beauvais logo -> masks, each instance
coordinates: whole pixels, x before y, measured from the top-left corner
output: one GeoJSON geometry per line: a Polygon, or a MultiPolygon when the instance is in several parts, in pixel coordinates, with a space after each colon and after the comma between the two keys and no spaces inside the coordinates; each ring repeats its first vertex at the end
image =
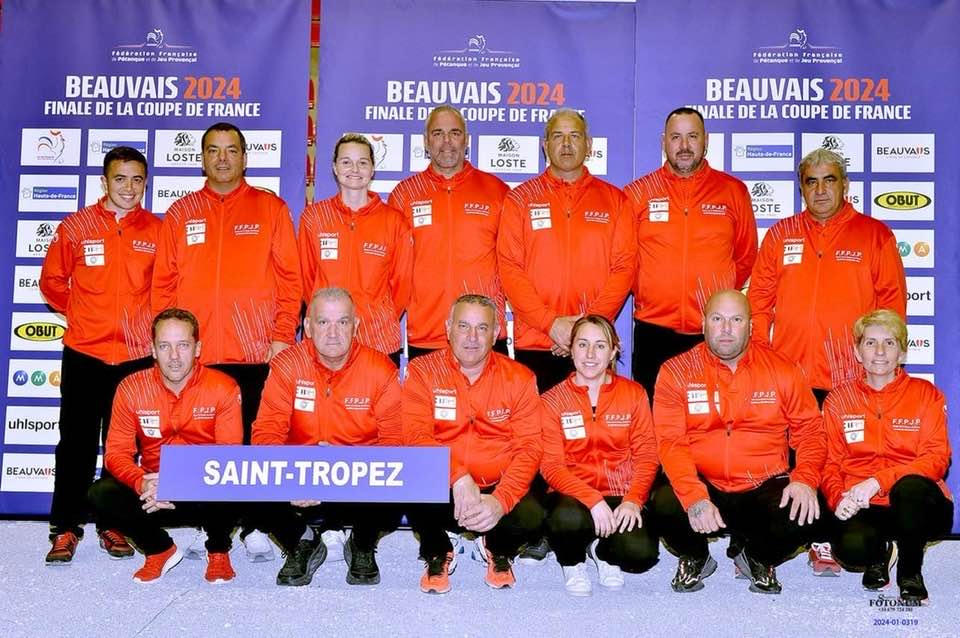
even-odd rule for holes
{"type": "Polygon", "coordinates": [[[874,203],[879,206],[888,210],[905,211],[918,210],[931,205],[932,199],[928,196],[921,193],[906,191],[896,191],[881,194],[874,199],[874,203]]]}
{"type": "Polygon", "coordinates": [[[14,334],[19,337],[26,340],[38,342],[46,342],[58,340],[62,338],[65,331],[65,327],[56,323],[48,322],[30,322],[17,326],[14,330],[14,334]]]}

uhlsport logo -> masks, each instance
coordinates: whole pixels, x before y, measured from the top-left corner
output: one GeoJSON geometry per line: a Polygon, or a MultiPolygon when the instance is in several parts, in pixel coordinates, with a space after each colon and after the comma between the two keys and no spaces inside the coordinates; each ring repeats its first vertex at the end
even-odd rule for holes
{"type": "Polygon", "coordinates": [[[7,406],[4,433],[4,443],[18,445],[56,445],[59,440],[59,408],[50,406],[7,406]]]}
{"type": "Polygon", "coordinates": [[[157,62],[186,63],[195,63],[199,60],[196,48],[187,44],[173,42],[169,40],[162,29],[157,26],[145,33],[141,41],[128,44],[119,44],[112,47],[110,54],[111,62],[130,63],[157,62]]]}
{"type": "Polygon", "coordinates": [[[906,276],[907,294],[907,316],[934,316],[935,306],[935,281],[933,277],[906,276]]]}
{"type": "Polygon", "coordinates": [[[763,64],[842,64],[844,60],[844,55],[841,47],[821,44],[813,44],[805,28],[801,26],[790,32],[780,44],[761,46],[753,50],[752,57],[754,63],[763,64]]]}
{"type": "Polygon", "coordinates": [[[521,58],[514,51],[492,48],[488,46],[486,34],[474,34],[468,37],[463,48],[456,48],[440,50],[433,54],[433,66],[439,68],[468,68],[517,69],[521,68],[521,58]]]}

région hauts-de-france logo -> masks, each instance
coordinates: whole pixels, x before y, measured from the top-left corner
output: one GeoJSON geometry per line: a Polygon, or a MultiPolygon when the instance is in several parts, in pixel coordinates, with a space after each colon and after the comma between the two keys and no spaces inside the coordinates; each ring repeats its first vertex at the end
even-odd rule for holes
{"type": "Polygon", "coordinates": [[[844,54],[840,47],[814,44],[811,43],[805,28],[799,27],[789,33],[785,43],[779,45],[763,46],[753,49],[752,56],[754,63],[765,64],[789,64],[793,63],[816,64],[842,64],[844,60],[844,54]]]}
{"type": "Polygon", "coordinates": [[[475,34],[468,37],[464,48],[440,50],[433,55],[433,66],[440,68],[480,68],[517,69],[521,68],[521,58],[513,51],[488,48],[485,34],[475,34]]]}
{"type": "Polygon", "coordinates": [[[111,49],[110,56],[112,62],[130,62],[135,63],[148,62],[163,62],[194,63],[198,61],[197,49],[190,45],[169,42],[161,28],[156,27],[146,33],[142,41],[138,43],[116,45],[111,49]]]}

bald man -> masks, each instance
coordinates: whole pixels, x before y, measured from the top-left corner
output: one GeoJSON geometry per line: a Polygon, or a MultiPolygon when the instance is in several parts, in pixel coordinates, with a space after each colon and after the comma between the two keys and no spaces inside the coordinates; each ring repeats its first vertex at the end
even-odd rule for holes
{"type": "Polygon", "coordinates": [[[657,379],[654,403],[654,420],[660,458],[667,480],[654,490],[653,506],[666,543],[681,559],[671,587],[677,592],[698,591],[717,565],[708,550],[707,537],[728,531],[743,538],[743,548],[734,559],[738,577],[749,579],[751,591],[776,595],[782,590],[774,569],[804,543],[820,513],[816,491],[827,452],[822,420],[810,388],[798,365],[751,338],[751,311],[745,295],[727,289],[711,296],[705,307],[703,326],[705,342],[665,362],[657,379]],[[789,448],[796,450],[796,466],[791,470],[789,465],[789,448]]]}

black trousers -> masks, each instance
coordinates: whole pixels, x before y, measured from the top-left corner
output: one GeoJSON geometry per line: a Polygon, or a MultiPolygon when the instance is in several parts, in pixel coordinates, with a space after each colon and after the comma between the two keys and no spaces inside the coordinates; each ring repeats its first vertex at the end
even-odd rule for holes
{"type": "Polygon", "coordinates": [[[146,555],[162,553],[174,544],[164,527],[191,526],[203,528],[207,533],[206,549],[210,552],[228,552],[231,546],[231,536],[235,523],[233,503],[193,502],[175,502],[175,509],[165,509],[150,513],[144,512],[138,493],[112,477],[98,479],[89,490],[89,499],[98,516],[107,526],[118,530],[132,539],[139,549],[146,555]]]}
{"type": "Polygon", "coordinates": [[[249,445],[251,436],[252,424],[257,415],[262,393],[269,370],[269,364],[265,363],[257,364],[220,363],[207,366],[223,372],[235,380],[241,390],[243,435],[243,445],[249,445]]]}
{"type": "MultiPolygon", "coordinates": [[[[152,358],[147,357],[113,365],[64,346],[61,371],[60,439],[55,452],[55,471],[54,490],[50,514],[51,536],[70,531],[82,537],[82,526],[90,516],[87,493],[95,477],[97,456],[101,444],[105,444],[109,426],[113,399],[119,382],[131,373],[148,368],[153,364],[152,358]]],[[[100,476],[110,477],[105,467],[100,476]]],[[[104,526],[98,520],[98,530],[104,526]]]]}
{"type": "Polygon", "coordinates": [[[543,393],[565,380],[575,368],[571,356],[554,356],[550,350],[515,350],[515,360],[531,369],[536,374],[538,393],[543,393]]]}
{"type": "MultiPolygon", "coordinates": [[[[408,354],[408,362],[416,358],[436,351],[436,349],[422,348],[408,344],[407,348],[408,354]]],[[[493,350],[508,357],[507,339],[496,340],[494,344],[493,350]]]]}
{"type": "MultiPolygon", "coordinates": [[[[578,500],[558,492],[552,492],[546,498],[546,535],[560,565],[565,566],[575,565],[585,561],[587,547],[597,538],[590,510],[578,500]]],[[[659,558],[659,539],[653,528],[652,516],[647,508],[642,509],[642,526],[627,532],[616,532],[598,542],[596,549],[597,558],[614,565],[629,573],[643,573],[657,563],[659,558]]],[[[622,496],[604,498],[612,510],[622,503],[622,496]]]]}
{"type": "Polygon", "coordinates": [[[665,361],[689,350],[704,340],[703,334],[687,334],[675,332],[674,330],[634,319],[632,369],[632,378],[643,386],[652,406],[656,379],[660,368],[665,361]]]}
{"type": "Polygon", "coordinates": [[[286,502],[256,504],[260,512],[257,527],[273,534],[286,553],[293,552],[309,524],[321,532],[351,526],[354,542],[359,549],[370,550],[375,548],[381,532],[391,531],[398,526],[402,513],[400,506],[393,504],[371,503],[343,503],[327,502],[314,506],[300,508],[286,502]]]}
{"type": "MultiPolygon", "coordinates": [[[[538,541],[542,536],[542,529],[545,513],[542,504],[534,495],[527,493],[511,511],[504,515],[492,529],[485,533],[486,546],[493,555],[515,557],[522,545],[538,541]]],[[[420,556],[425,559],[435,558],[445,554],[453,548],[446,531],[461,533],[467,531],[459,526],[454,516],[453,498],[451,493],[450,503],[437,504],[423,504],[411,506],[408,512],[408,518],[414,531],[420,539],[420,556]]],[[[482,489],[485,494],[493,491],[493,487],[482,489]]]]}
{"type": "Polygon", "coordinates": [[[951,530],[953,515],[953,504],[930,479],[917,475],[906,475],[896,482],[890,492],[890,506],[870,505],[846,521],[841,521],[830,512],[824,513],[832,526],[831,542],[833,554],[841,564],[858,571],[869,565],[883,562],[888,541],[897,541],[899,559],[898,574],[913,575],[921,572],[925,544],[939,538],[951,530]]]}
{"type": "MultiPolygon", "coordinates": [[[[789,483],[788,476],[770,478],[753,490],[738,493],[722,492],[706,481],[710,500],[719,510],[726,527],[714,535],[728,533],[739,536],[748,555],[763,564],[773,566],[779,565],[817,533],[817,524],[800,526],[789,518],[790,506],[779,508],[783,490],[789,483]]],[[[708,536],[694,531],[690,526],[687,513],[681,505],[668,481],[658,479],[652,494],[651,502],[657,527],[669,549],[677,555],[705,558],[708,552],[708,536]]]]}

